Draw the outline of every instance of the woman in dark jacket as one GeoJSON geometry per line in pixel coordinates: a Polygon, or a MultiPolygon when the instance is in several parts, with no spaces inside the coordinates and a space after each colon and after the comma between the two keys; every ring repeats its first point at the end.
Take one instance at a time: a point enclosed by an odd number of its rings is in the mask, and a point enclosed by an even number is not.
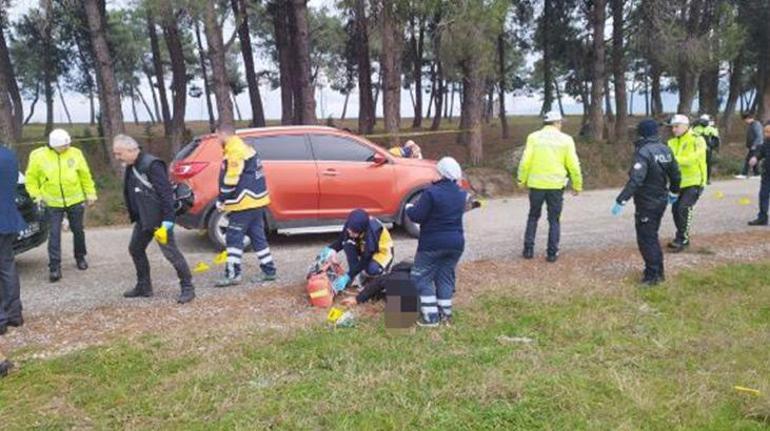
{"type": "Polygon", "coordinates": [[[441,178],[424,191],[416,204],[407,206],[406,213],[411,220],[421,225],[417,251],[411,275],[416,285],[420,296],[421,316],[417,325],[435,327],[442,321],[450,324],[452,312],[452,299],[455,289],[456,276],[454,272],[464,249],[463,217],[469,196],[458,184],[462,177],[462,170],[456,160],[450,157],[445,157],[438,162],[437,168],[441,178]]]}

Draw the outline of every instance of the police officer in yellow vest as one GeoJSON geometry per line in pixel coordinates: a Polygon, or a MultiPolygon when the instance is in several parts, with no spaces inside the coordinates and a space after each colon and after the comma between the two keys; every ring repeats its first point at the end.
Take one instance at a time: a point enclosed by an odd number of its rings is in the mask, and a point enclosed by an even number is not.
{"type": "Polygon", "coordinates": [[[707,184],[710,184],[712,170],[715,160],[714,154],[719,151],[720,141],[719,132],[717,128],[713,126],[710,116],[707,114],[703,114],[692,129],[693,133],[697,136],[703,137],[707,146],[706,160],[707,158],[707,184]]]}
{"type": "Polygon", "coordinates": [[[87,163],[81,151],[77,148],[71,147],[71,137],[64,129],[56,129],[50,133],[48,146],[34,150],[30,155],[26,174],[26,190],[32,198],[46,207],[49,224],[49,236],[48,245],[50,281],[55,282],[61,278],[61,233],[62,223],[65,213],[74,237],[74,254],[78,270],[85,270],[89,267],[85,258],[87,253],[83,221],[86,202],[90,207],[97,199],[95,185],[87,163]]]}
{"type": "Polygon", "coordinates": [[[705,141],[702,137],[698,136],[691,130],[688,116],[678,114],[673,116],[669,124],[672,129],[672,137],[668,140],[668,145],[680,167],[681,175],[680,196],[672,196],[669,201],[673,204],[672,211],[677,231],[674,240],[667,246],[675,252],[680,252],[690,245],[690,235],[693,219],[693,208],[702,193],[707,181],[707,146],[705,141]]]}
{"type": "Polygon", "coordinates": [[[561,132],[562,116],[558,111],[551,111],[544,116],[544,128],[528,136],[525,150],[518,168],[518,185],[529,188],[530,208],[524,242],[523,258],[533,259],[537,226],[544,201],[547,205],[549,228],[547,256],[547,262],[555,262],[558,257],[560,234],[560,219],[563,203],[563,193],[569,178],[575,196],[582,190],[582,175],[574,141],[569,135],[561,132]]]}

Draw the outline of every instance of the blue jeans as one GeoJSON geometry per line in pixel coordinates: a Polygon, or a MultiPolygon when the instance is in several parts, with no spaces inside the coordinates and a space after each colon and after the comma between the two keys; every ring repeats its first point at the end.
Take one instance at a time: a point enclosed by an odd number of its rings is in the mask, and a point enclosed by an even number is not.
{"type": "Polygon", "coordinates": [[[270,275],[276,275],[276,269],[266,237],[264,222],[264,209],[258,208],[249,210],[233,212],[229,214],[229,223],[226,234],[227,260],[228,265],[237,268],[236,273],[240,275],[240,270],[243,253],[243,245],[244,237],[247,236],[251,239],[252,246],[255,251],[260,262],[260,267],[265,274],[270,275]]]}
{"type": "Polygon", "coordinates": [[[452,311],[452,299],[454,294],[456,278],[455,269],[463,252],[459,250],[439,250],[437,251],[418,251],[415,257],[415,261],[411,272],[411,276],[415,283],[420,297],[421,311],[425,320],[433,322],[438,320],[440,314],[451,317],[452,311]]]}

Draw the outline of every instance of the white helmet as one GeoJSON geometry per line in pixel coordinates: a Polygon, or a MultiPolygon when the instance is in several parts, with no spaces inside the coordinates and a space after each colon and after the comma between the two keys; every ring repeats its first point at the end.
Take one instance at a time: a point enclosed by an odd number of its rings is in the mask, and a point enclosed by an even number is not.
{"type": "Polygon", "coordinates": [[[544,122],[547,123],[559,122],[563,120],[563,118],[560,112],[558,111],[548,111],[544,116],[544,122]]]}
{"type": "Polygon", "coordinates": [[[706,122],[710,122],[711,120],[710,116],[707,114],[702,114],[699,118],[699,120],[706,122]]]}
{"type": "Polygon", "coordinates": [[[669,123],[670,126],[679,125],[685,125],[689,126],[690,124],[689,118],[685,115],[679,114],[675,114],[671,119],[669,123]]]}
{"type": "Polygon", "coordinates": [[[66,130],[62,129],[55,129],[50,133],[49,138],[49,146],[52,148],[59,148],[67,146],[71,144],[71,138],[69,134],[66,130]]]}

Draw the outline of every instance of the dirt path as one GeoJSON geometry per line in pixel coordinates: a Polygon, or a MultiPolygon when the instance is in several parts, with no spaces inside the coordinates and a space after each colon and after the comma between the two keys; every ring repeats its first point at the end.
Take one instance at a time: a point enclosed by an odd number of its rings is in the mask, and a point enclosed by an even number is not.
{"type": "MultiPolygon", "coordinates": [[[[74,262],[65,262],[65,277],[60,284],[47,283],[45,248],[40,248],[19,257],[26,322],[22,329],[13,329],[0,341],[2,349],[13,352],[23,348],[22,358],[60,354],[117,337],[132,337],[150,333],[230,333],[234,331],[267,329],[288,331],[323,319],[324,313],[307,307],[301,284],[308,263],[319,249],[334,237],[328,236],[280,238],[271,244],[282,274],[280,286],[261,288],[242,287],[222,290],[209,287],[219,268],[196,276],[199,299],[189,306],[180,307],[172,302],[178,290],[172,271],[153,247],[152,256],[156,298],[126,301],[119,295],[133,283],[133,269],[126,250],[129,233],[127,228],[89,230],[91,270],[83,273],[74,269],[74,262]]],[[[469,214],[466,221],[468,245],[461,271],[458,301],[462,304],[481,290],[512,286],[523,295],[575,293],[575,286],[590,285],[599,290],[615,285],[628,276],[636,277],[641,263],[634,247],[632,208],[628,208],[621,218],[610,217],[608,210],[618,190],[606,190],[567,198],[563,220],[562,259],[555,265],[546,264],[542,259],[524,261],[518,258],[527,205],[523,198],[493,201],[485,208],[469,214]]],[[[758,183],[753,181],[731,181],[717,184],[707,190],[698,207],[694,245],[689,253],[668,256],[667,264],[670,275],[679,269],[727,262],[759,260],[770,257],[770,228],[747,228],[746,223],[756,212],[755,193],[758,183]]],[[[211,263],[214,253],[204,238],[194,232],[181,232],[180,245],[193,266],[202,260],[211,263]]],[[[415,240],[397,236],[398,258],[411,258],[416,247],[415,240]]],[[[665,240],[673,230],[668,215],[663,230],[665,240]]]]}

